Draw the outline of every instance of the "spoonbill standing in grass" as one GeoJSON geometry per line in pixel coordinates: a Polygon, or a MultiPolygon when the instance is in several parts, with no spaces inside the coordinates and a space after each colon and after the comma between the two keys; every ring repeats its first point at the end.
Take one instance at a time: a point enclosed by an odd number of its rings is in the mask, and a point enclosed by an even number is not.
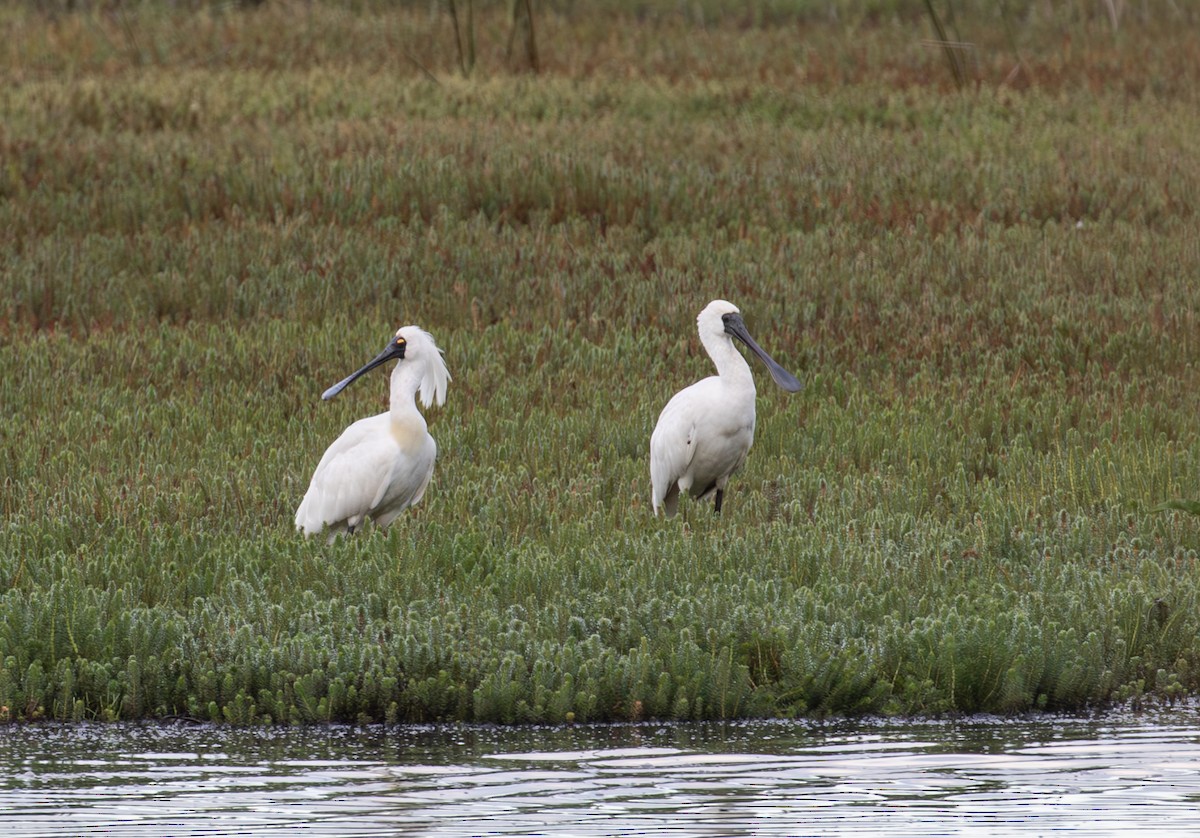
{"type": "Polygon", "coordinates": [[[354,422],[329,446],[318,464],[307,491],[297,511],[294,523],[307,537],[328,528],[330,543],[342,532],[352,533],[367,517],[384,528],[406,508],[420,501],[431,479],[437,447],[415,402],[418,390],[424,405],[443,404],[450,376],[441,352],[430,334],[412,324],[399,329],[383,351],[370,362],[323,393],[322,399],[330,400],[361,375],[391,360],[398,360],[390,379],[390,411],[354,422]]]}
{"type": "Polygon", "coordinates": [[[694,383],[672,397],[660,415],[650,441],[650,467],[652,486],[652,506],[656,516],[661,505],[667,517],[675,515],[681,490],[703,501],[713,496],[715,512],[720,513],[727,480],[743,465],[754,439],[756,390],[750,367],[732,343],[735,336],[763,361],[777,385],[790,392],[801,390],[802,384],[768,355],[749,335],[738,308],[725,300],[713,300],[702,310],[697,319],[699,337],[719,373],[694,383]]]}

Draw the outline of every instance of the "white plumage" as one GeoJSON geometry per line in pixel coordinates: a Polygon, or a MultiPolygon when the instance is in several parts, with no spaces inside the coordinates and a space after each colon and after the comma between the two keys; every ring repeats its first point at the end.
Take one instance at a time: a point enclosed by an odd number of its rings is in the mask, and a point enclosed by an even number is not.
{"type": "Polygon", "coordinates": [[[353,422],[327,449],[319,463],[295,517],[296,528],[309,536],[328,529],[331,543],[342,532],[353,532],[367,517],[384,528],[406,508],[420,502],[432,476],[437,447],[415,402],[418,391],[424,406],[443,404],[450,376],[441,352],[430,334],[416,326],[406,326],[398,330],[386,348],[375,359],[322,394],[328,400],[366,372],[394,358],[398,361],[391,374],[390,411],[353,422]]]}
{"type": "Polygon", "coordinates": [[[756,390],[750,366],[732,343],[736,336],[761,359],[778,385],[793,393],[803,385],[790,373],[781,367],[750,337],[737,307],[724,300],[713,300],[697,317],[700,340],[717,368],[717,375],[703,379],[676,393],[662,411],[650,440],[650,467],[652,487],[652,506],[656,516],[661,506],[669,518],[676,513],[680,491],[702,500],[713,498],[716,513],[721,511],[725,487],[731,475],[743,465],[754,439],[756,390]]]}

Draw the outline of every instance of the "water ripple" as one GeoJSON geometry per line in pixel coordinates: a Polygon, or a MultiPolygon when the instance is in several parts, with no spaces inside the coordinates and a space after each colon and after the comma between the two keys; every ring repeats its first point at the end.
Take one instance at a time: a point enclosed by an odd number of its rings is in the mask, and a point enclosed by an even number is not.
{"type": "Polygon", "coordinates": [[[1187,713],[1152,718],[977,720],[934,723],[639,725],[505,730],[489,727],[349,728],[243,730],[137,725],[26,726],[0,729],[0,833],[18,838],[99,833],[120,838],[253,835],[604,836],[789,836],[846,834],[939,835],[1069,832],[1076,835],[1107,835],[1147,828],[1165,834],[1193,834],[1200,829],[1200,732],[1187,713]]]}

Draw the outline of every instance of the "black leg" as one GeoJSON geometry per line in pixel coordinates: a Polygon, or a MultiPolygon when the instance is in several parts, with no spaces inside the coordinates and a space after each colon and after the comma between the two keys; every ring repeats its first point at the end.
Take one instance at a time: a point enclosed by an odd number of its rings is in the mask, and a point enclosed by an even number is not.
{"type": "Polygon", "coordinates": [[[715,505],[714,510],[717,515],[721,512],[724,492],[718,488],[715,495],[715,505]]]}

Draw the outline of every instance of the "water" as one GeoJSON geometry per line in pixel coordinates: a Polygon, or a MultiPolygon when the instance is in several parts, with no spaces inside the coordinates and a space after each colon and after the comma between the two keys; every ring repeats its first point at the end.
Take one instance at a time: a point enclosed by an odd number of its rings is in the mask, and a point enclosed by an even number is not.
{"type": "Polygon", "coordinates": [[[0,834],[7,836],[358,836],[424,835],[433,836],[725,836],[1042,834],[1109,835],[1140,829],[1167,835],[1200,831],[1200,730],[1196,707],[1167,714],[910,723],[885,722],[587,726],[512,730],[488,727],[352,728],[244,730],[182,725],[55,725],[0,728],[0,834]]]}

